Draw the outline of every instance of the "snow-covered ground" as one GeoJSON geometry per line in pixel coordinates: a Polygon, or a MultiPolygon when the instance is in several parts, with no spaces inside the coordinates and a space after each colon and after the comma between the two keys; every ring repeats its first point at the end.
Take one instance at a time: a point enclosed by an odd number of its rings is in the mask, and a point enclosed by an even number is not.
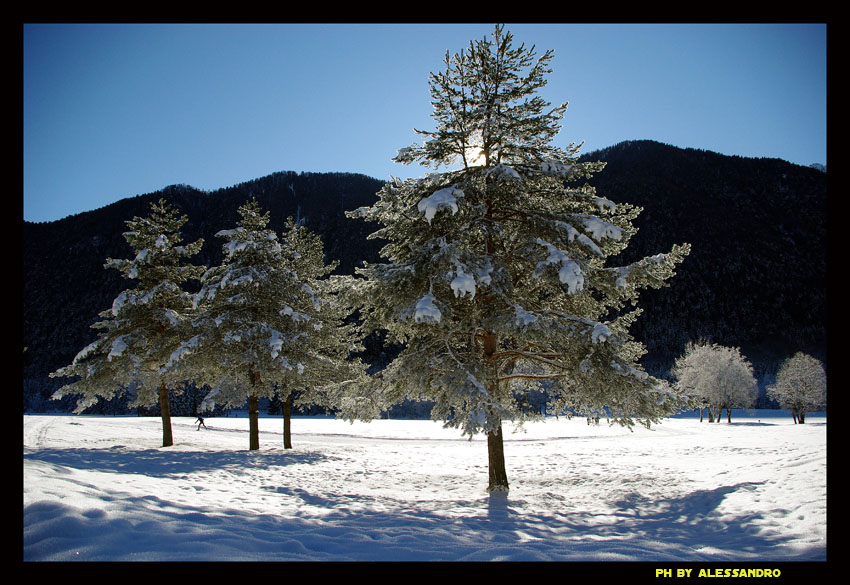
{"type": "Polygon", "coordinates": [[[753,411],[715,425],[692,418],[672,418],[651,429],[590,426],[582,419],[552,419],[515,433],[507,426],[505,447],[510,494],[488,496],[486,439],[469,440],[433,421],[385,420],[353,424],[326,418],[293,418],[293,450],[283,450],[281,418],[260,418],[260,451],[248,451],[247,418],[207,418],[208,429],[197,431],[192,418],[173,419],[175,446],[161,449],[161,423],[158,418],[24,415],[23,560],[159,561],[262,560],[357,561],[761,561],[826,561],[826,416],[810,416],[804,426],[769,411],[753,411]]]}

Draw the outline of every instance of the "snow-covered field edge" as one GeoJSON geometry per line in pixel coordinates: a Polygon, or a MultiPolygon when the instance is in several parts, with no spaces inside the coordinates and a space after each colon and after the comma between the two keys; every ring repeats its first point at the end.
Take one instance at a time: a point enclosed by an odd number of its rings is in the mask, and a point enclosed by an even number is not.
{"type": "Polygon", "coordinates": [[[708,563],[718,569],[744,563],[758,567],[783,567],[786,575],[812,563],[826,566],[826,416],[813,413],[799,426],[783,411],[738,411],[730,423],[701,423],[693,416],[673,418],[649,429],[587,425],[583,419],[552,419],[517,430],[506,428],[506,457],[511,488],[508,496],[488,496],[485,439],[468,440],[432,421],[388,420],[351,424],[329,418],[293,418],[293,450],[283,450],[281,417],[261,417],[261,449],[248,452],[247,418],[209,418],[199,431],[193,418],[174,418],[175,446],[162,449],[160,418],[56,415],[24,415],[23,560],[30,561],[518,561],[643,562],[666,569],[680,563],[708,563]]]}

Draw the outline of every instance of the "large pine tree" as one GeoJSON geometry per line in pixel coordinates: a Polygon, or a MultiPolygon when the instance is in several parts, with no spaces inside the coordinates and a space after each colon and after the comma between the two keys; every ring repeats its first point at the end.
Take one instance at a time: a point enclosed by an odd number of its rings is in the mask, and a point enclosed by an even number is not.
{"type": "Polygon", "coordinates": [[[327,405],[340,384],[363,373],[358,360],[348,360],[349,353],[358,349],[329,290],[335,282],[327,277],[335,265],[324,263],[320,239],[290,220],[281,238],[268,226],[269,213],[263,213],[256,201],[252,200],[238,208],[241,218],[236,228],[217,232],[224,240],[222,265],[211,267],[201,278],[201,288],[195,297],[196,314],[182,344],[175,350],[167,367],[183,366],[197,384],[212,387],[201,408],[210,408],[217,403],[227,406],[243,406],[247,397],[249,412],[249,450],[259,449],[258,404],[261,397],[288,399],[291,390],[299,388],[302,401],[327,405]]]}
{"type": "Polygon", "coordinates": [[[508,490],[501,422],[539,416],[529,408],[528,394],[533,388],[548,393],[549,411],[611,419],[630,426],[637,419],[647,424],[674,412],[680,402],[676,393],[660,380],[650,377],[637,363],[645,348],[630,337],[629,327],[640,311],[634,307],[641,287],[661,287],[689,251],[688,244],[626,266],[606,267],[605,259],[622,251],[636,230],[631,224],[641,209],[600,198],[584,180],[603,167],[600,163],[577,163],[578,146],[558,147],[554,143],[567,104],[552,108],[536,92],[545,85],[552,51],[537,58],[534,47],[513,46],[512,35],[497,25],[493,37],[471,42],[467,50],[451,56],[447,51],[444,72],[430,75],[430,88],[437,130],[417,131],[426,141],[400,150],[394,161],[446,169],[418,179],[392,181],[381,190],[376,205],[350,213],[384,225],[370,237],[388,240],[381,254],[389,261],[362,267],[356,292],[363,303],[363,328],[388,330],[388,340],[405,344],[399,356],[373,380],[379,400],[390,403],[412,397],[435,401],[431,416],[470,434],[487,433],[490,491],[508,490]]]}
{"type": "Polygon", "coordinates": [[[205,268],[185,263],[186,259],[197,254],[202,247],[203,239],[183,246],[180,229],[187,220],[165,201],[152,204],[150,216],[143,218],[136,217],[126,222],[129,230],[123,235],[136,254],[133,259],[108,259],[104,267],[118,269],[126,279],[136,282],[136,286],[125,290],[115,299],[111,308],[100,314],[101,319],[91,327],[102,330],[95,341],[81,351],[70,364],[50,374],[55,377],[79,377],[74,382],[64,385],[52,396],[56,400],[68,394],[81,394],[75,412],[82,412],[101,398],[110,399],[123,389],[133,394],[132,406],[147,406],[159,400],[163,432],[163,446],[171,446],[173,442],[168,394],[169,385],[177,392],[183,387],[178,370],[163,371],[172,351],[181,343],[181,325],[192,310],[192,298],[182,287],[186,281],[198,279],[205,268]]]}

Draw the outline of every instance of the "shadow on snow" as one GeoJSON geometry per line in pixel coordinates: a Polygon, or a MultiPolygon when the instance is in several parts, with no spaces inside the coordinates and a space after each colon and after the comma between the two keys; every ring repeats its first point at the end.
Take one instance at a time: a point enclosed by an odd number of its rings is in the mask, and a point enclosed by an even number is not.
{"type": "MultiPolygon", "coordinates": [[[[96,509],[81,510],[58,502],[37,502],[24,508],[24,560],[175,560],[476,561],[676,561],[825,560],[825,546],[790,552],[785,547],[793,538],[758,530],[759,514],[720,517],[716,510],[726,496],[740,490],[757,490],[757,483],[742,483],[689,493],[677,498],[648,499],[632,493],[614,504],[613,511],[604,514],[584,512],[563,505],[563,510],[537,513],[523,501],[502,493],[464,501],[403,501],[360,494],[319,495],[294,487],[262,486],[269,497],[296,498],[305,504],[297,513],[287,516],[233,509],[178,506],[156,497],[106,496],[111,505],[123,508],[118,515],[96,509]]],[[[137,463],[122,463],[127,455],[84,449],[74,457],[99,459],[90,465],[99,469],[140,465],[149,473],[170,474],[178,463],[162,452],[141,452],[137,463]]],[[[316,456],[269,454],[252,459],[259,465],[305,462],[316,456]]],[[[235,454],[222,463],[223,453],[201,453],[209,465],[244,465],[249,458],[235,454]]],[[[69,454],[56,455],[49,452],[38,459],[68,461],[69,454]]]]}
{"type": "Polygon", "coordinates": [[[200,471],[235,468],[243,469],[279,467],[296,464],[307,464],[329,459],[325,454],[307,452],[243,451],[220,451],[172,449],[137,449],[129,447],[117,446],[108,448],[50,448],[24,453],[24,459],[82,470],[94,470],[106,472],[139,474],[159,478],[188,474],[200,471]]]}

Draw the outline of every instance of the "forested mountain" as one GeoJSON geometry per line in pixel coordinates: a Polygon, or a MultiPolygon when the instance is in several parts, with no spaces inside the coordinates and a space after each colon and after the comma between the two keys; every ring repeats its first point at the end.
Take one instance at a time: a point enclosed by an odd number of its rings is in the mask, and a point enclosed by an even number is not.
{"type": "Polygon", "coordinates": [[[666,289],[645,291],[641,306],[647,308],[633,329],[637,338],[645,341],[650,353],[643,362],[649,370],[667,370],[688,340],[703,338],[725,345],[740,346],[760,377],[776,371],[778,364],[798,350],[807,351],[825,361],[827,316],[827,175],[822,171],[776,159],[743,158],[694,149],[682,149],[650,141],[631,141],[586,155],[588,159],[606,161],[606,168],[591,181],[600,193],[616,202],[628,202],[645,208],[635,223],[640,230],[620,259],[624,262],[666,250],[674,243],[689,242],[693,248],[666,289]]]}
{"type": "MultiPolygon", "coordinates": [[[[674,243],[691,242],[692,250],[667,288],[641,293],[644,312],[632,331],[651,351],[643,361],[649,371],[663,374],[690,339],[707,338],[722,344],[740,346],[761,378],[772,376],[781,361],[800,349],[826,359],[826,291],[827,219],[826,173],[778,160],[733,157],[692,149],[681,149],[649,141],[626,142],[586,155],[586,159],[606,161],[607,167],[592,180],[600,195],[617,202],[630,202],[645,209],[635,222],[640,230],[618,263],[669,250],[674,243]]],[[[214,233],[236,226],[238,208],[252,195],[271,216],[270,227],[280,232],[287,217],[297,218],[322,236],[328,258],[341,261],[337,272],[350,273],[361,260],[378,261],[379,242],[365,240],[378,226],[346,217],[343,212],[374,203],[382,181],[357,174],[283,172],[208,193],[186,186],[173,186],[53,222],[24,224],[23,407],[31,412],[55,408],[48,398],[60,382],[47,374],[68,362],[96,336],[90,326],[127,284],[117,271],[102,268],[106,257],[127,258],[132,252],[122,236],[129,218],[148,215],[150,203],[163,197],[189,218],[182,231],[185,241],[206,240],[202,251],[193,263],[212,265],[220,262],[221,242],[214,233]]],[[[379,359],[381,348],[371,344],[372,359],[379,359]]]]}

